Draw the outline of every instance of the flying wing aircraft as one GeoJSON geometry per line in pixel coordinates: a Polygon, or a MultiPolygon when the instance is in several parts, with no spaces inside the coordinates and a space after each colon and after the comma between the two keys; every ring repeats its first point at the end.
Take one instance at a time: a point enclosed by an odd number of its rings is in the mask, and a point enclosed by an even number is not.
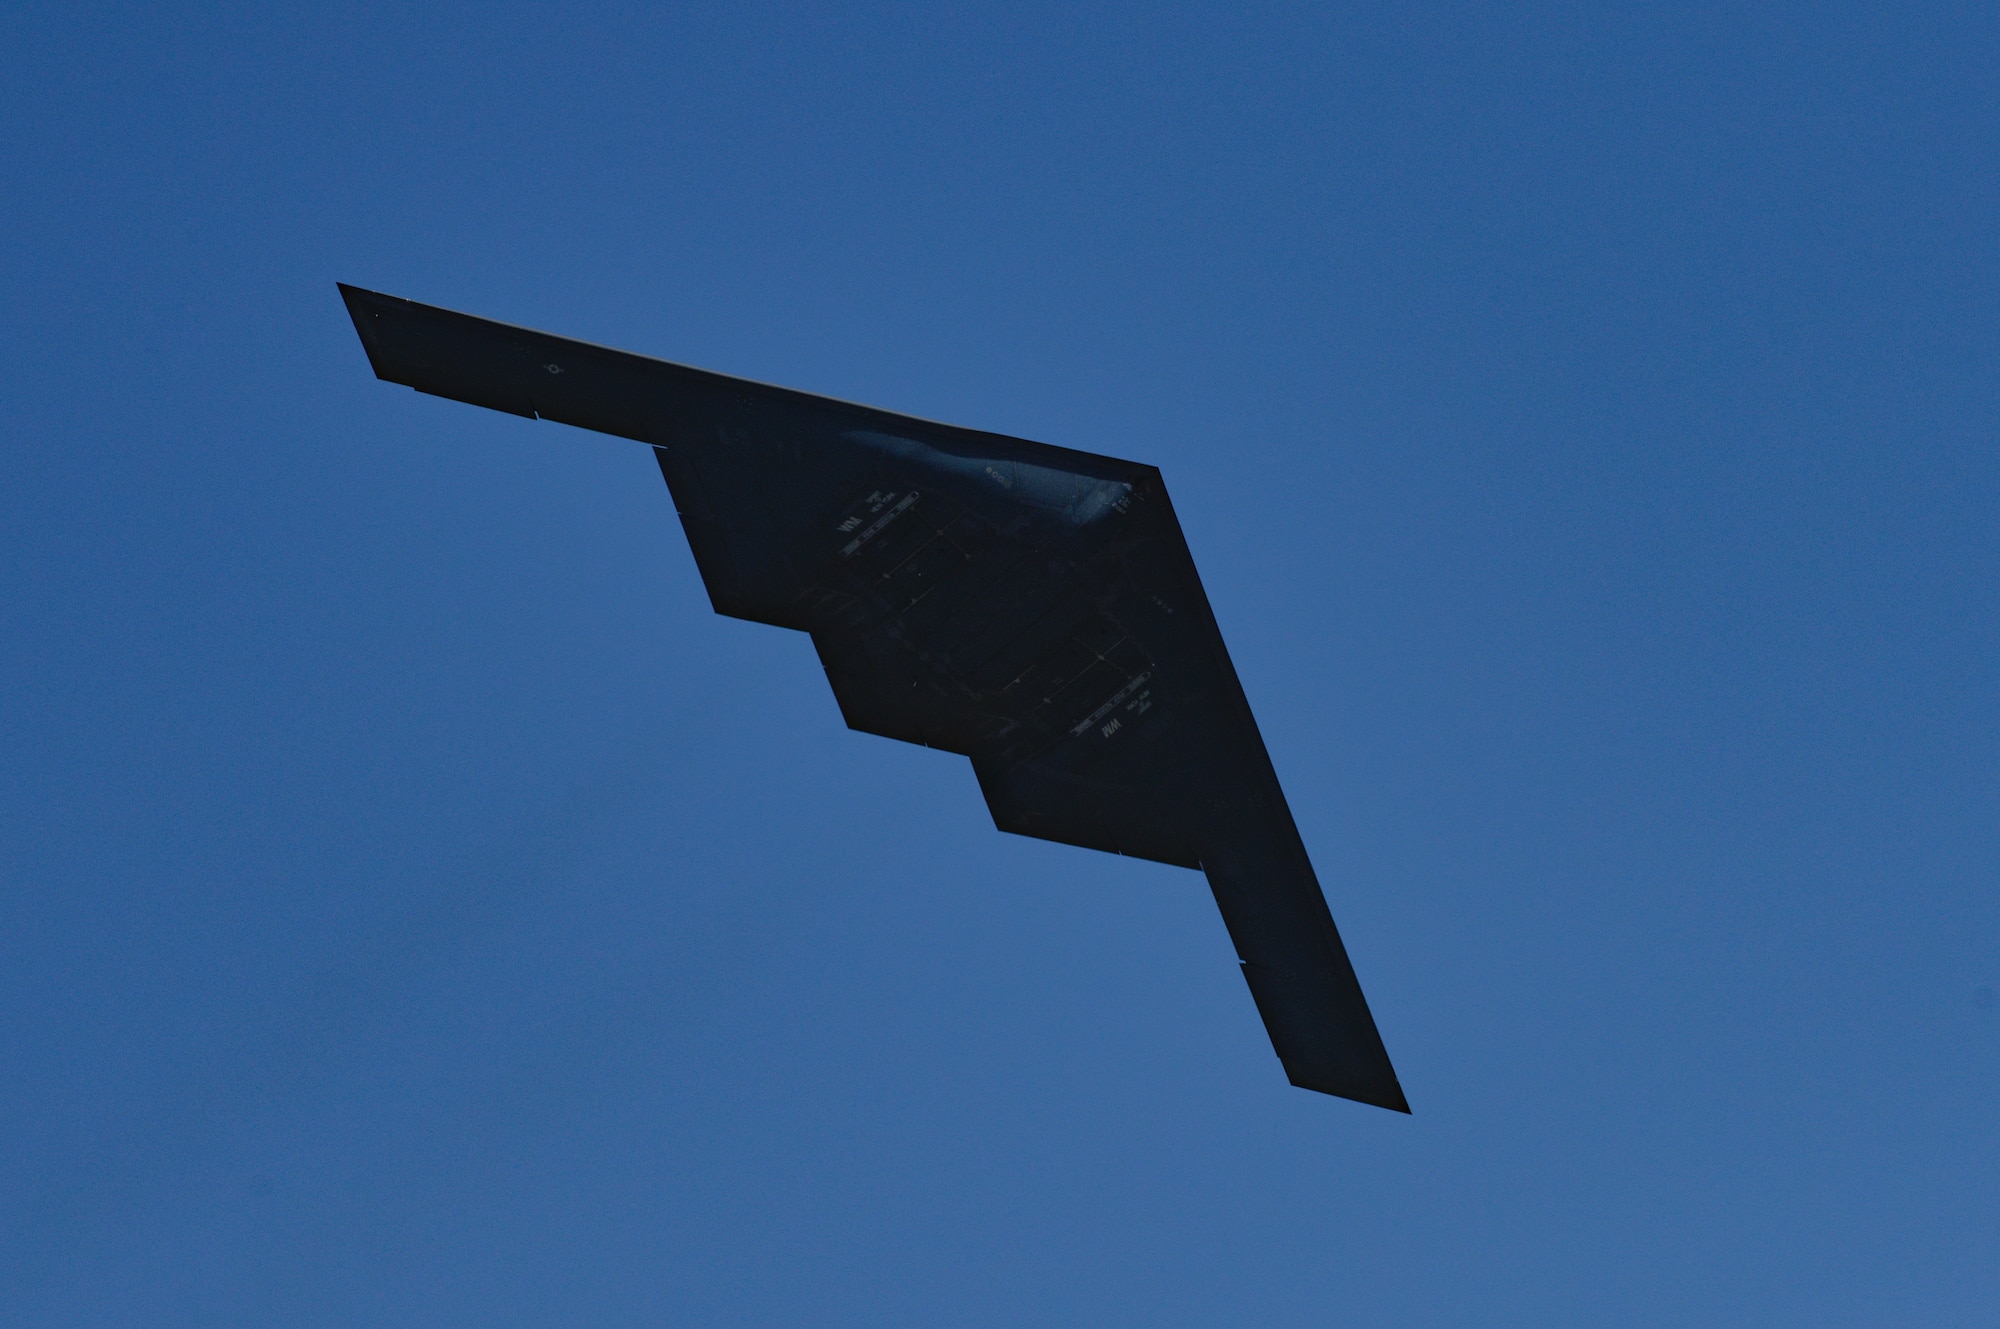
{"type": "Polygon", "coordinates": [[[1157,469],[1146,465],[922,420],[570,340],[344,285],[339,288],[377,377],[442,397],[636,440],[652,446],[716,612],[809,633],[850,728],[967,755],[1000,830],[1204,870],[1277,1054],[1292,1084],[1402,1112],[1409,1110],[1298,833],[1157,469]]]}

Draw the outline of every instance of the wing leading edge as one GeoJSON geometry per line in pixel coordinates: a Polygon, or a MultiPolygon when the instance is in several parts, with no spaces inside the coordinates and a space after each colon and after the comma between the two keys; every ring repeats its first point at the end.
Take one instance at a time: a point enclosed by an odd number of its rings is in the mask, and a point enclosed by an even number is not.
{"type": "Polygon", "coordinates": [[[1292,1084],[1402,1112],[1409,1110],[1339,936],[1219,632],[1158,470],[1136,463],[935,423],[625,353],[342,285],[340,289],[377,377],[439,396],[634,439],[652,445],[716,611],[810,633],[850,727],[968,755],[999,829],[1204,870],[1277,1053],[1292,1084]]]}

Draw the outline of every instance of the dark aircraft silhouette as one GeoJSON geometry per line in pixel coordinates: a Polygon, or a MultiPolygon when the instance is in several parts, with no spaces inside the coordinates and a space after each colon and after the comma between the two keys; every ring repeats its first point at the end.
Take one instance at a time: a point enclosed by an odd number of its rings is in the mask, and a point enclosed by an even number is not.
{"type": "Polygon", "coordinates": [[[626,437],[652,445],[717,613],[809,632],[849,727],[968,756],[997,826],[1006,831],[1204,870],[1277,1053],[1292,1084],[1402,1112],[1409,1110],[1330,914],[1208,603],[1159,472],[1146,465],[935,423],[650,359],[342,285],[340,290],[378,378],[472,404],[626,437]]]}

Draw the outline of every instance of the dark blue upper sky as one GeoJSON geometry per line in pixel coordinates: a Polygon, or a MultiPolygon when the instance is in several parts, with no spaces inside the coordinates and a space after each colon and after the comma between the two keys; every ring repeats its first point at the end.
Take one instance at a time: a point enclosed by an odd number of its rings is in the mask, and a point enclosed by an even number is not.
{"type": "Polygon", "coordinates": [[[8,444],[0,518],[0,1320],[19,1325],[1187,1324],[1986,1325],[2000,1301],[2000,631],[2000,306],[2000,13],[1985,5],[1304,5],[1300,7],[536,7],[117,10],[12,4],[0,18],[0,373],[8,444]],[[1415,1114],[1409,1119],[1286,1087],[1199,874],[997,834],[962,760],[845,731],[805,637],[712,616],[651,456],[639,445],[483,412],[374,382],[334,290],[337,279],[733,373],[1160,465],[1415,1114]]]}

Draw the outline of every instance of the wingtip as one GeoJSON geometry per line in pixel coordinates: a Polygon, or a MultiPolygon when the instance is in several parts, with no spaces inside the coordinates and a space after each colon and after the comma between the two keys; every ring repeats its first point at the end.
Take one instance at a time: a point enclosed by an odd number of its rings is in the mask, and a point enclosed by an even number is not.
{"type": "Polygon", "coordinates": [[[389,380],[377,355],[377,349],[365,316],[365,305],[374,293],[337,280],[336,285],[372,369],[378,379],[389,380]]]}
{"type": "Polygon", "coordinates": [[[365,302],[372,300],[380,301],[389,298],[376,291],[337,281],[336,287],[345,305],[352,314],[365,302]]]}
{"type": "Polygon", "coordinates": [[[383,309],[411,305],[412,302],[385,293],[343,282],[336,281],[336,286],[344,304],[357,319],[364,308],[383,309]]]}
{"type": "Polygon", "coordinates": [[[1356,1098],[1356,1101],[1406,1115],[1414,1115],[1399,1085],[1391,1084],[1386,1092],[1374,1097],[1364,1098],[1356,1098]]]}
{"type": "Polygon", "coordinates": [[[1407,1115],[1414,1115],[1398,1081],[1392,1078],[1385,1084],[1379,1082],[1358,1085],[1351,1081],[1331,1082],[1311,1076],[1293,1075],[1288,1068],[1287,1077],[1294,1086],[1304,1089],[1407,1115]]]}

